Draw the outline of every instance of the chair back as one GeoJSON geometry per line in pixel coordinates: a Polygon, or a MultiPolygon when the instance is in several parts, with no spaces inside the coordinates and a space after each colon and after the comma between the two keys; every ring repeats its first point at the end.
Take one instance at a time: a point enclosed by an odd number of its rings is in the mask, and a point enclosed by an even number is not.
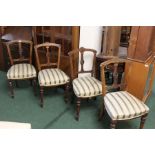
{"type": "Polygon", "coordinates": [[[102,87],[103,97],[107,92],[112,91],[121,90],[125,90],[127,86],[126,81],[127,78],[130,73],[131,69],[131,61],[130,61],[126,59],[114,58],[115,59],[111,59],[102,63],[101,62],[100,68],[101,66],[101,75],[102,87]],[[112,84],[110,85],[106,85],[106,71],[108,71],[112,73],[112,84]]]}
{"type": "Polygon", "coordinates": [[[70,66],[71,78],[72,80],[78,77],[80,73],[81,74],[86,73],[91,75],[91,76],[95,77],[95,71],[96,55],[97,51],[93,49],[90,49],[82,47],[79,49],[74,50],[70,52],[69,51],[70,66]],[[86,63],[88,62],[91,62],[91,64],[86,63]],[[85,69],[88,68],[90,69],[85,69]]]}
{"type": "Polygon", "coordinates": [[[21,63],[26,62],[32,64],[32,45],[33,45],[32,41],[26,40],[12,40],[14,41],[10,41],[6,43],[7,49],[7,51],[11,65],[13,65],[17,63],[21,63]]]}
{"type": "Polygon", "coordinates": [[[60,58],[61,50],[61,46],[60,44],[52,43],[46,42],[48,43],[39,44],[34,47],[35,49],[35,53],[37,62],[38,70],[44,69],[47,68],[59,68],[60,64],[60,58]]]}

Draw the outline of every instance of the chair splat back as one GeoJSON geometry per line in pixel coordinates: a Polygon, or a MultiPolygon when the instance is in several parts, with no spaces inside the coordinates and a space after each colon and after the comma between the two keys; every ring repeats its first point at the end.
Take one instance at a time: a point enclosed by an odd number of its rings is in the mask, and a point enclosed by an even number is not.
{"type": "Polygon", "coordinates": [[[69,52],[71,68],[71,76],[72,80],[78,77],[78,74],[83,73],[90,73],[92,77],[93,75],[95,78],[95,71],[96,55],[97,51],[93,49],[90,49],[82,47],[80,49],[72,50],[74,51],[69,52]],[[89,53],[93,55],[93,60],[92,58],[93,64],[92,63],[92,68],[93,69],[87,70],[84,69],[85,59],[85,54],[88,53],[89,53]]]}
{"type": "Polygon", "coordinates": [[[32,64],[32,45],[33,45],[32,41],[26,40],[12,40],[14,41],[10,41],[6,43],[7,49],[8,54],[10,62],[11,62],[11,66],[12,65],[16,63],[20,63],[25,62],[32,64]]]}
{"type": "Polygon", "coordinates": [[[115,58],[104,62],[100,65],[101,67],[101,72],[102,88],[103,96],[110,90],[110,91],[114,89],[115,90],[117,89],[122,90],[126,89],[126,79],[130,71],[131,65],[130,66],[131,62],[129,60],[123,59],[115,58]],[[111,86],[106,86],[105,74],[105,70],[110,70],[112,73],[113,78],[113,82],[111,86]],[[125,69],[123,70],[119,68],[119,64],[124,64],[125,66],[125,69]],[[122,76],[121,77],[121,81],[119,84],[118,79],[119,72],[120,72],[122,76]],[[126,65],[127,63],[130,65],[126,65]],[[109,90],[107,90],[108,88],[109,90]]]}
{"type": "Polygon", "coordinates": [[[35,52],[37,61],[38,69],[39,70],[46,68],[54,67],[55,68],[59,68],[60,64],[60,59],[61,49],[61,45],[54,43],[47,43],[49,42],[41,44],[35,46],[35,52]]]}

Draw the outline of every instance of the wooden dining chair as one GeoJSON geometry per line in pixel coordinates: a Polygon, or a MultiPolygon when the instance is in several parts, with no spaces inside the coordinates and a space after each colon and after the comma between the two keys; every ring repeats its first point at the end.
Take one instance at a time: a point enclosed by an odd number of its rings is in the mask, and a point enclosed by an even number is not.
{"type": "Polygon", "coordinates": [[[92,49],[89,49],[81,47],[80,49],[74,50],[70,52],[69,53],[70,61],[71,73],[71,77],[73,86],[73,90],[77,98],[76,107],[76,120],[79,120],[80,108],[81,103],[81,99],[89,99],[98,96],[102,94],[102,85],[100,81],[95,78],[95,66],[96,54],[96,50],[92,49]],[[90,69],[86,69],[85,66],[87,62],[92,62],[92,66],[89,65],[90,69]]]}
{"type": "Polygon", "coordinates": [[[127,86],[127,82],[126,80],[129,75],[130,75],[130,71],[132,66],[132,62],[128,60],[124,59],[115,58],[104,62],[101,65],[101,69],[102,89],[102,93],[104,101],[104,102],[101,109],[100,116],[100,120],[102,119],[105,113],[105,109],[106,110],[111,119],[111,123],[110,127],[113,128],[115,128],[118,121],[122,121],[134,119],[140,117],[141,117],[140,129],[144,127],[144,124],[147,116],[149,112],[149,108],[148,107],[144,102],[140,100],[129,92],[128,93],[127,86]],[[106,86],[105,77],[105,68],[111,68],[111,69],[113,76],[113,84],[110,86],[106,86]],[[121,82],[118,82],[118,67],[120,63],[124,63],[125,67],[125,70],[123,74],[122,72],[122,78],[121,82]],[[118,90],[116,91],[111,91],[113,90],[118,90]]]}
{"type": "Polygon", "coordinates": [[[7,73],[7,77],[9,84],[9,86],[11,93],[12,98],[14,98],[13,83],[13,81],[16,81],[16,84],[18,80],[30,80],[33,86],[35,95],[36,95],[36,88],[35,90],[36,84],[36,72],[35,68],[32,64],[32,45],[33,45],[32,41],[26,40],[14,40],[6,43],[7,49],[7,51],[9,58],[11,66],[8,71],[7,73]]]}
{"type": "Polygon", "coordinates": [[[68,102],[69,95],[68,97],[70,79],[69,76],[64,73],[60,68],[60,61],[61,49],[61,45],[47,42],[48,43],[39,44],[35,46],[35,52],[37,63],[38,68],[39,72],[38,75],[38,79],[40,87],[40,91],[41,107],[43,107],[43,98],[44,88],[49,87],[55,87],[65,85],[65,102],[68,102]]]}

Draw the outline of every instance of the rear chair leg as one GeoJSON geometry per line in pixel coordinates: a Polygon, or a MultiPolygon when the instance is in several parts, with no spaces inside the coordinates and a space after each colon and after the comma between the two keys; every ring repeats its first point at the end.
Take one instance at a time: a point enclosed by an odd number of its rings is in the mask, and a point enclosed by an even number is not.
{"type": "Polygon", "coordinates": [[[44,92],[43,87],[40,87],[40,95],[41,105],[40,105],[43,109],[43,94],[44,92]]]}
{"type": "Polygon", "coordinates": [[[81,99],[79,98],[77,98],[76,111],[76,120],[79,121],[79,117],[80,109],[81,99]]]}
{"type": "Polygon", "coordinates": [[[101,109],[99,113],[99,119],[97,120],[101,121],[103,118],[105,114],[105,110],[104,99],[101,105],[101,109]]]}

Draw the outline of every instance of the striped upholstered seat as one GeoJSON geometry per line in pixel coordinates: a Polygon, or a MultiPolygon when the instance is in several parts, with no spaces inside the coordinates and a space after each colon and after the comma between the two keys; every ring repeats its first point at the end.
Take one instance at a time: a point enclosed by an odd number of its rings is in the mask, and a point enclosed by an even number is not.
{"type": "Polygon", "coordinates": [[[56,86],[65,84],[69,82],[69,77],[61,70],[57,68],[53,68],[51,69],[46,69],[39,71],[38,78],[40,86],[56,86]]]}
{"type": "Polygon", "coordinates": [[[149,108],[141,101],[129,93],[125,91],[121,91],[117,92],[114,92],[106,94],[104,98],[105,107],[108,113],[112,120],[122,120],[135,118],[143,115],[148,113],[149,112],[149,108]]]}
{"type": "Polygon", "coordinates": [[[7,74],[7,78],[13,80],[23,79],[27,79],[36,77],[36,71],[33,65],[25,63],[21,63],[23,64],[16,64],[12,66],[11,67],[8,71],[7,74]]]}
{"type": "Polygon", "coordinates": [[[102,93],[102,86],[101,82],[94,78],[95,77],[86,76],[84,77],[77,78],[73,80],[73,88],[74,92],[78,98],[79,97],[85,98],[101,95],[102,93]]]}

